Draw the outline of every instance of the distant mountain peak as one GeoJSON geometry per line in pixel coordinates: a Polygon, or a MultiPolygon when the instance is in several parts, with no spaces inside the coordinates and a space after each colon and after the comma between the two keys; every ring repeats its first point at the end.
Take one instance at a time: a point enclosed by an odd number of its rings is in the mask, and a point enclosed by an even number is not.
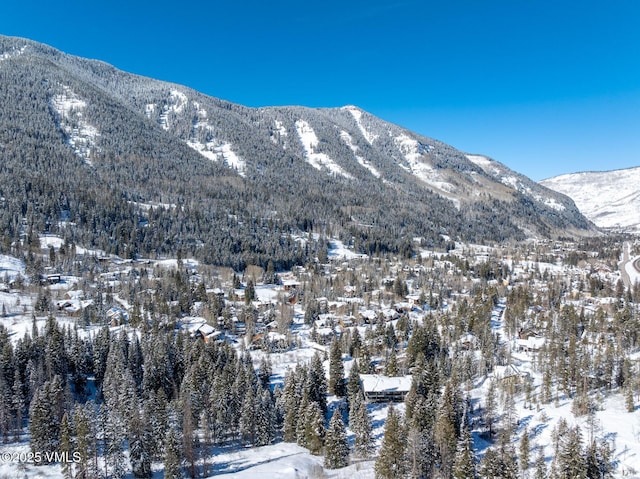
{"type": "Polygon", "coordinates": [[[640,234],[640,167],[626,169],[596,172],[584,172],[562,175],[541,181],[540,184],[559,192],[572,198],[579,209],[583,214],[599,227],[617,229],[640,234]]]}

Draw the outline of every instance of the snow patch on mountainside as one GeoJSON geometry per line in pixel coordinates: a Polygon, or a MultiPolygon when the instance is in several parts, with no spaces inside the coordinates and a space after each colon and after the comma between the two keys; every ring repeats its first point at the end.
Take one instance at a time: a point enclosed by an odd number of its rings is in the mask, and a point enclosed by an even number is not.
{"type": "Polygon", "coordinates": [[[548,188],[564,194],[572,198],[581,213],[598,226],[605,228],[617,228],[640,234],[640,167],[627,169],[603,172],[587,172],[563,175],[539,182],[548,188]]]}
{"type": "Polygon", "coordinates": [[[409,173],[414,175],[426,184],[446,193],[455,193],[456,187],[445,179],[436,169],[422,158],[425,153],[431,149],[429,145],[424,145],[404,134],[402,134],[393,138],[395,144],[402,154],[408,165],[399,164],[399,166],[409,173]]]}
{"type": "Polygon", "coordinates": [[[358,154],[359,148],[358,146],[354,144],[353,139],[349,133],[345,131],[341,131],[340,136],[343,141],[349,146],[359,164],[368,170],[371,174],[377,178],[380,178],[381,176],[380,172],[367,160],[365,158],[358,154]]]}
{"type": "Polygon", "coordinates": [[[236,170],[241,176],[245,176],[245,171],[246,165],[245,161],[234,152],[230,143],[217,140],[212,136],[214,129],[210,124],[208,120],[208,112],[197,102],[193,101],[192,104],[195,110],[195,115],[192,129],[190,137],[186,144],[206,158],[212,161],[220,162],[236,170]]]}
{"type": "Polygon", "coordinates": [[[493,161],[486,157],[481,155],[473,155],[467,154],[466,157],[473,163],[480,167],[484,171],[489,174],[496,175],[500,175],[500,170],[495,166],[493,161]]]}
{"type": "Polygon", "coordinates": [[[169,130],[170,126],[170,118],[172,113],[177,114],[182,112],[188,103],[188,99],[185,94],[177,90],[171,90],[168,102],[164,105],[158,121],[164,130],[169,130]]]}
{"type": "Polygon", "coordinates": [[[220,142],[214,139],[206,142],[188,141],[185,143],[204,157],[212,161],[220,162],[234,169],[242,176],[246,175],[245,171],[246,165],[245,161],[234,152],[232,148],[232,144],[227,142],[220,142]]]}
{"type": "Polygon", "coordinates": [[[557,211],[563,211],[567,208],[563,204],[553,197],[547,196],[535,191],[529,186],[519,177],[512,174],[498,163],[484,156],[467,154],[467,159],[482,169],[486,173],[496,179],[501,183],[523,194],[548,207],[557,211]]]}
{"type": "Polygon", "coordinates": [[[87,164],[92,165],[92,154],[97,150],[96,141],[99,135],[97,128],[88,123],[84,117],[87,103],[76,94],[67,86],[63,86],[63,92],[53,96],[50,104],[55,113],[59,125],[67,137],[67,142],[71,147],[76,155],[85,160],[87,164]]]}
{"type": "Polygon", "coordinates": [[[295,126],[302,145],[304,149],[306,161],[312,166],[318,170],[322,170],[323,166],[331,172],[352,180],[354,178],[325,153],[317,153],[315,150],[319,143],[316,133],[306,121],[300,119],[295,122],[295,126]]]}
{"type": "Polygon", "coordinates": [[[363,112],[355,106],[346,106],[342,108],[350,113],[353,117],[360,131],[369,144],[373,144],[373,143],[378,137],[378,135],[373,134],[368,131],[364,126],[361,121],[363,112]]]}
{"type": "Polygon", "coordinates": [[[274,128],[270,132],[270,138],[271,142],[275,145],[281,145],[282,149],[287,149],[287,145],[288,131],[282,121],[275,119],[274,122],[274,128]]]}

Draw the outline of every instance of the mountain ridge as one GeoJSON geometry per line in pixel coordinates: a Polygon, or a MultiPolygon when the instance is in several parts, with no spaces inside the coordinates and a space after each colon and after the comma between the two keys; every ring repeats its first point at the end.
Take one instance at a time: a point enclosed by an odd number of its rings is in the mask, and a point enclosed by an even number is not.
{"type": "Polygon", "coordinates": [[[640,167],[633,167],[606,171],[590,171],[561,175],[541,181],[542,185],[555,190],[572,198],[582,213],[599,227],[640,234],[640,192],[637,185],[640,180],[640,167]]]}
{"type": "Polygon", "coordinates": [[[415,236],[427,244],[444,247],[447,237],[481,242],[523,239],[531,235],[549,237],[593,234],[595,229],[581,214],[570,199],[542,187],[493,160],[489,173],[458,149],[380,119],[352,105],[336,108],[310,108],[299,106],[250,108],[205,95],[187,87],[123,72],[102,61],[81,59],[33,41],[0,36],[0,72],[5,113],[0,138],[4,160],[0,176],[9,181],[43,171],[44,164],[51,164],[64,186],[39,178],[42,196],[33,196],[33,188],[25,184],[5,186],[0,197],[12,197],[3,220],[14,236],[31,202],[32,217],[26,223],[38,223],[38,230],[64,230],[74,240],[84,239],[107,250],[127,249],[130,254],[154,252],[160,254],[182,248],[210,262],[240,264],[250,262],[264,263],[270,255],[288,265],[310,259],[319,245],[302,248],[296,238],[307,232],[339,237],[360,253],[384,252],[410,254],[415,236]],[[169,211],[140,208],[140,204],[180,204],[169,211]],[[98,184],[109,190],[111,205],[94,189],[98,184]],[[63,208],[52,204],[52,196],[68,197],[63,208]],[[203,225],[205,221],[223,226],[221,233],[203,225]],[[94,219],[98,214],[116,219],[116,223],[94,219]],[[72,220],[60,227],[61,210],[72,220]],[[126,238],[113,232],[124,229],[134,231],[126,238]],[[34,155],[30,162],[19,161],[29,152],[34,155]],[[105,231],[89,231],[99,222],[105,231]],[[195,211],[203,218],[186,217],[195,211]],[[243,238],[238,245],[228,238],[243,238]]]}

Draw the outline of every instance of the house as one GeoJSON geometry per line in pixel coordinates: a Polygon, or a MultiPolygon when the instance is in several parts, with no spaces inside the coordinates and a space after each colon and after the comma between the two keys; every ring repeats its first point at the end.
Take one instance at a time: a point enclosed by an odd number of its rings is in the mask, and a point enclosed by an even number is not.
{"type": "Polygon", "coordinates": [[[283,280],[282,281],[282,286],[284,291],[291,291],[300,287],[301,283],[299,281],[292,279],[285,279],[283,280]]]}
{"type": "Polygon", "coordinates": [[[106,311],[106,317],[108,321],[111,326],[117,326],[121,324],[128,319],[128,313],[124,310],[117,307],[113,307],[106,311]]]}
{"type": "Polygon", "coordinates": [[[545,339],[534,336],[530,336],[526,339],[516,339],[516,350],[520,352],[538,352],[542,347],[545,343],[545,339]]]}
{"type": "Polygon", "coordinates": [[[373,374],[361,374],[360,376],[366,401],[374,403],[395,402],[403,402],[411,389],[412,381],[412,376],[391,377],[373,374]]]}
{"type": "Polygon", "coordinates": [[[359,314],[362,321],[366,324],[376,324],[378,316],[376,312],[372,310],[368,309],[369,310],[360,311],[359,314]]]}
{"type": "Polygon", "coordinates": [[[44,275],[41,280],[42,283],[51,285],[60,283],[62,279],[60,274],[47,274],[49,275],[44,275]]]}

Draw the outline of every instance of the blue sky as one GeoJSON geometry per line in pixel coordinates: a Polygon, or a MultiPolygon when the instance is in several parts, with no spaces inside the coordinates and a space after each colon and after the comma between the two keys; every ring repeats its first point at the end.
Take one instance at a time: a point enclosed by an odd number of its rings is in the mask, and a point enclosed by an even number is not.
{"type": "Polygon", "coordinates": [[[640,3],[635,0],[618,1],[514,0],[397,0],[325,0],[321,2],[236,0],[232,1],[64,1],[23,0],[6,4],[0,16],[0,33],[41,41],[68,53],[102,60],[126,71],[183,84],[217,97],[250,106],[291,105],[330,107],[354,104],[382,118],[471,153],[483,153],[536,180],[570,172],[640,167],[640,3]]]}

